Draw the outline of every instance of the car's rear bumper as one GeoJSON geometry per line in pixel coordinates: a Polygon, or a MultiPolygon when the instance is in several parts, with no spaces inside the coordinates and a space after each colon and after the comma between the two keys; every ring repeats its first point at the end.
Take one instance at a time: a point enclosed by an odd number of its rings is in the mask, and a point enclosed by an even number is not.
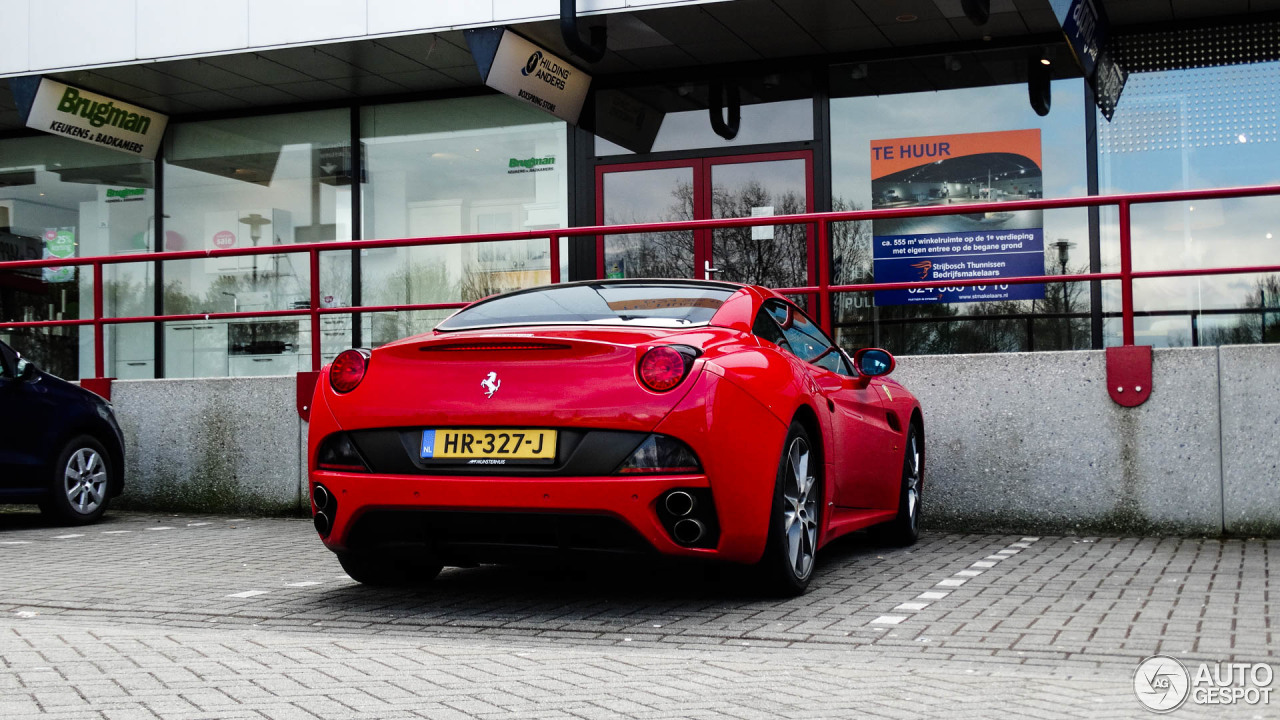
{"type": "Polygon", "coordinates": [[[652,550],[668,555],[713,558],[736,562],[752,562],[759,558],[761,546],[731,519],[718,511],[715,518],[725,529],[714,548],[687,547],[675,541],[662,519],[659,504],[669,490],[710,488],[706,475],[545,478],[514,477],[398,476],[317,471],[311,474],[312,488],[321,484],[333,497],[326,514],[332,526],[324,542],[333,551],[362,548],[370,544],[403,544],[434,537],[444,545],[484,544],[482,537],[455,538],[429,524],[456,526],[456,522],[440,523],[441,515],[451,514],[458,523],[465,523],[467,514],[474,515],[478,524],[492,524],[498,514],[509,513],[513,529],[534,514],[558,519],[570,516],[610,518],[625,525],[643,545],[624,542],[604,524],[583,523],[553,539],[539,539],[537,530],[521,531],[506,541],[495,537],[491,544],[537,549],[625,551],[652,550]],[[398,530],[390,534],[381,530],[394,517],[398,530]],[[420,534],[412,532],[411,523],[421,523],[420,534]],[[597,526],[599,538],[589,536],[597,526]]]}
{"type": "MultiPolygon", "coordinates": [[[[312,469],[310,476],[312,493],[317,483],[323,484],[336,501],[336,510],[328,518],[331,530],[322,539],[335,552],[354,548],[348,543],[361,541],[360,533],[352,534],[364,516],[385,513],[416,514],[430,522],[429,513],[493,513],[601,516],[621,521],[655,551],[668,555],[706,558],[753,564],[764,554],[778,463],[788,426],[766,406],[714,372],[703,372],[685,398],[650,431],[678,438],[692,448],[702,465],[701,474],[633,476],[618,475],[528,476],[432,474],[419,471],[405,474],[332,472],[312,469]],[[673,488],[706,488],[715,511],[714,546],[688,547],[675,542],[659,511],[659,500],[673,488]]],[[[397,419],[350,417],[339,423],[326,401],[323,388],[318,388],[313,402],[308,445],[309,467],[314,468],[319,443],[332,432],[406,425],[397,419]]],[[[482,425],[496,419],[488,418],[458,418],[457,425],[482,425]]]]}

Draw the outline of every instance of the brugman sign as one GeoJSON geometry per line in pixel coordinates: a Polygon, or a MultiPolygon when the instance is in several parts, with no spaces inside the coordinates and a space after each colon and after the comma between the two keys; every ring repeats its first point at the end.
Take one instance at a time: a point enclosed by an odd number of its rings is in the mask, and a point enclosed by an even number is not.
{"type": "Polygon", "coordinates": [[[34,97],[26,123],[27,127],[138,156],[154,160],[168,120],[165,115],[102,95],[54,81],[47,78],[42,78],[34,97]]]}

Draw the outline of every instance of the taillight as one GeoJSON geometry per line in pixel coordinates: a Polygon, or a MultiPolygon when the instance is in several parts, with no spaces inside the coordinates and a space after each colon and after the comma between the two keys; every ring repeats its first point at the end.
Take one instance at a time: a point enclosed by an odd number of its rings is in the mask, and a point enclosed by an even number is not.
{"type": "Polygon", "coordinates": [[[330,368],[329,375],[330,385],[335,392],[342,393],[348,393],[357,387],[365,375],[368,367],[368,357],[365,352],[355,349],[349,349],[339,354],[335,359],[330,368]]]}
{"type": "Polygon", "coordinates": [[[659,434],[651,434],[641,444],[616,470],[614,474],[694,474],[702,472],[699,460],[691,448],[683,442],[670,436],[659,434]]]}
{"type": "Polygon", "coordinates": [[[650,389],[659,392],[665,392],[678,386],[687,374],[698,353],[694,348],[678,345],[657,346],[649,350],[642,356],[637,369],[637,373],[642,383],[650,389]]]}

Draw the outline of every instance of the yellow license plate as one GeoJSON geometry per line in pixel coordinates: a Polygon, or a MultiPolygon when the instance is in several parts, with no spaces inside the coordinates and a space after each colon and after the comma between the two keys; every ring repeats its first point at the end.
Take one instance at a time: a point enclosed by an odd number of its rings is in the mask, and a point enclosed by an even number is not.
{"type": "Polygon", "coordinates": [[[555,460],[557,432],[549,429],[451,428],[438,428],[423,430],[420,458],[426,459],[499,460],[518,460],[522,461],[555,460]]]}

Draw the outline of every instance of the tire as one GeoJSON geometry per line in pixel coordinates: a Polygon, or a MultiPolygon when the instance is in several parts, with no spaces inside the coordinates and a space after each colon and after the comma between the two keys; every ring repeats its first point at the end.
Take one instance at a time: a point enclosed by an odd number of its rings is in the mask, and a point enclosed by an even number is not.
{"type": "Polygon", "coordinates": [[[101,443],[88,435],[73,438],[64,448],[56,460],[51,473],[48,496],[40,505],[42,511],[61,524],[82,525],[98,521],[106,511],[110,499],[109,492],[114,480],[110,457],[101,443]]]}
{"type": "Polygon", "coordinates": [[[414,586],[427,584],[441,572],[443,566],[429,556],[412,556],[390,552],[354,551],[337,552],[338,559],[343,569],[351,578],[364,585],[377,586],[414,586]]]}
{"type": "Polygon", "coordinates": [[[813,576],[816,563],[817,542],[823,508],[821,461],[804,427],[798,423],[793,423],[785,440],[777,471],[765,553],[758,566],[765,589],[773,594],[797,597],[805,592],[813,576]]]}
{"type": "Polygon", "coordinates": [[[905,446],[898,513],[896,518],[884,526],[883,537],[887,543],[899,546],[911,546],[919,539],[919,520],[924,480],[924,462],[918,426],[913,423],[909,429],[905,446]]]}

